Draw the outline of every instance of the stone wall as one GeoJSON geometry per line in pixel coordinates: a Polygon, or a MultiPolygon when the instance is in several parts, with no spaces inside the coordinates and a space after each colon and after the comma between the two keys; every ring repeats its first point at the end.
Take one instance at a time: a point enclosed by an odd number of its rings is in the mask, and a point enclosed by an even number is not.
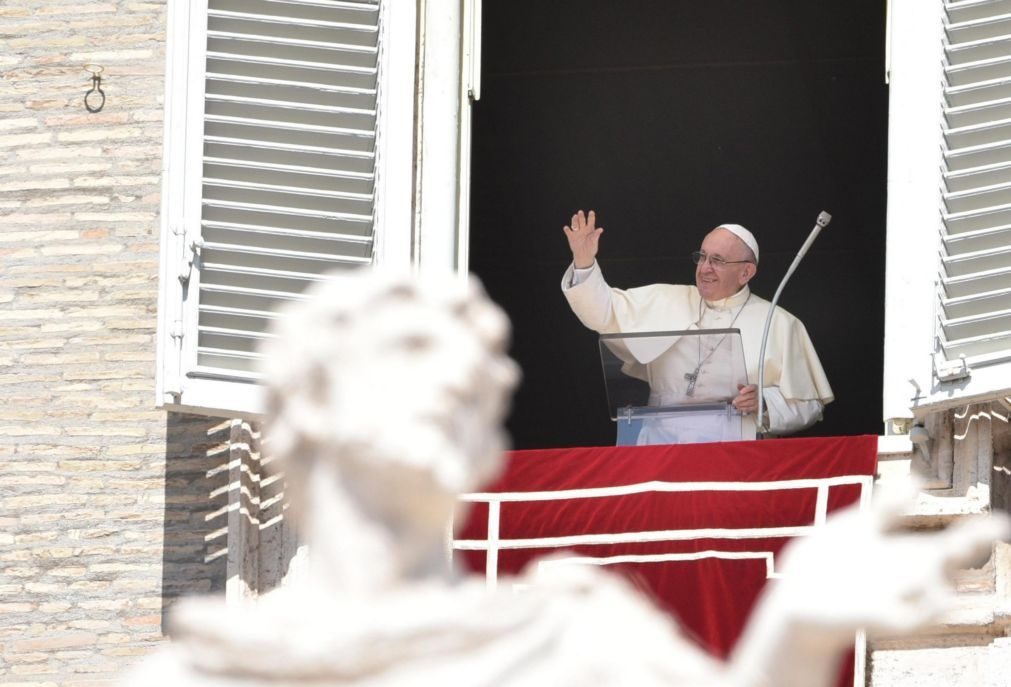
{"type": "Polygon", "coordinates": [[[225,588],[229,422],[169,414],[155,409],[154,374],[166,2],[38,0],[4,0],[0,5],[0,279],[0,583],[0,684],[90,685],[108,683],[121,668],[160,639],[166,603],[179,594],[225,588]],[[85,64],[102,65],[106,107],[95,115],[86,111],[82,100],[91,83],[85,64]]]}
{"type": "MultiPolygon", "coordinates": [[[[976,567],[956,572],[957,601],[951,611],[933,625],[912,636],[876,636],[869,641],[867,678],[870,687],[916,687],[927,685],[997,687],[1007,685],[1011,667],[1011,545],[997,541],[990,558],[976,567]]],[[[1008,511],[1008,451],[1011,441],[1008,409],[1003,403],[993,402],[966,406],[928,416],[924,425],[931,440],[905,456],[906,468],[895,474],[894,456],[885,457],[878,465],[884,482],[906,479],[913,473],[926,488],[921,491],[916,505],[904,520],[911,531],[941,529],[961,519],[995,511],[1008,511]]]]}

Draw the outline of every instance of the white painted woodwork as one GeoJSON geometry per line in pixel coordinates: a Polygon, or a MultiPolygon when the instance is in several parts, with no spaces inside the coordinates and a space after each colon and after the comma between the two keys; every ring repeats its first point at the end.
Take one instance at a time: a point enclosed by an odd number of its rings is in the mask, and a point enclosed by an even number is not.
{"type": "Polygon", "coordinates": [[[1011,395],[1011,4],[1006,0],[963,0],[959,2],[892,0],[890,18],[890,93],[884,419],[922,417],[935,411],[1011,395]]]}
{"type": "Polygon", "coordinates": [[[205,0],[169,3],[169,77],[167,87],[159,353],[159,404],[170,409],[246,417],[260,413],[259,350],[280,310],[327,273],[379,263],[408,267],[413,263],[411,226],[416,24],[416,5],[375,0],[205,0]]]}

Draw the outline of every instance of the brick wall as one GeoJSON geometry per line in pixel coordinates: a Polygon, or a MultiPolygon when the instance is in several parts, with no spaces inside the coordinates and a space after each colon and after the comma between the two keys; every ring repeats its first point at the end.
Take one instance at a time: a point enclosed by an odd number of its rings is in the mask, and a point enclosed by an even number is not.
{"type": "Polygon", "coordinates": [[[161,637],[164,605],[177,594],[223,589],[226,562],[224,533],[229,422],[168,414],[154,408],[154,367],[164,54],[165,2],[38,0],[4,0],[0,5],[0,276],[0,586],[0,684],[102,685],[161,637]],[[82,98],[90,86],[89,63],[103,66],[104,111],[89,114],[82,98]]]}

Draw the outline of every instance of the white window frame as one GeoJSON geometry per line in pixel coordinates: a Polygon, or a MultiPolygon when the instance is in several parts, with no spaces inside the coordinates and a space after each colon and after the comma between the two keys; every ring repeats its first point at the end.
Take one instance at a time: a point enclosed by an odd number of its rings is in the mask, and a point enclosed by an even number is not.
{"type": "Polygon", "coordinates": [[[939,0],[937,12],[924,11],[922,0],[892,0],[890,9],[889,106],[885,299],[885,330],[883,408],[884,420],[913,417],[913,398],[917,396],[917,386],[923,394],[930,389],[930,353],[933,347],[935,284],[938,266],[938,235],[941,203],[939,181],[940,153],[942,26],[939,0]]]}

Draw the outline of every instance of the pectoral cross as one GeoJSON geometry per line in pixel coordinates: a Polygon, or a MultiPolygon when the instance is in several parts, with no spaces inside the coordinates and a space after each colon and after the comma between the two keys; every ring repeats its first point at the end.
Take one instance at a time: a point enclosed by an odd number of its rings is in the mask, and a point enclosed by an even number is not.
{"type": "Polygon", "coordinates": [[[684,374],[684,379],[689,382],[688,386],[685,393],[689,397],[693,396],[698,379],[700,370],[698,367],[692,372],[684,374]]]}

